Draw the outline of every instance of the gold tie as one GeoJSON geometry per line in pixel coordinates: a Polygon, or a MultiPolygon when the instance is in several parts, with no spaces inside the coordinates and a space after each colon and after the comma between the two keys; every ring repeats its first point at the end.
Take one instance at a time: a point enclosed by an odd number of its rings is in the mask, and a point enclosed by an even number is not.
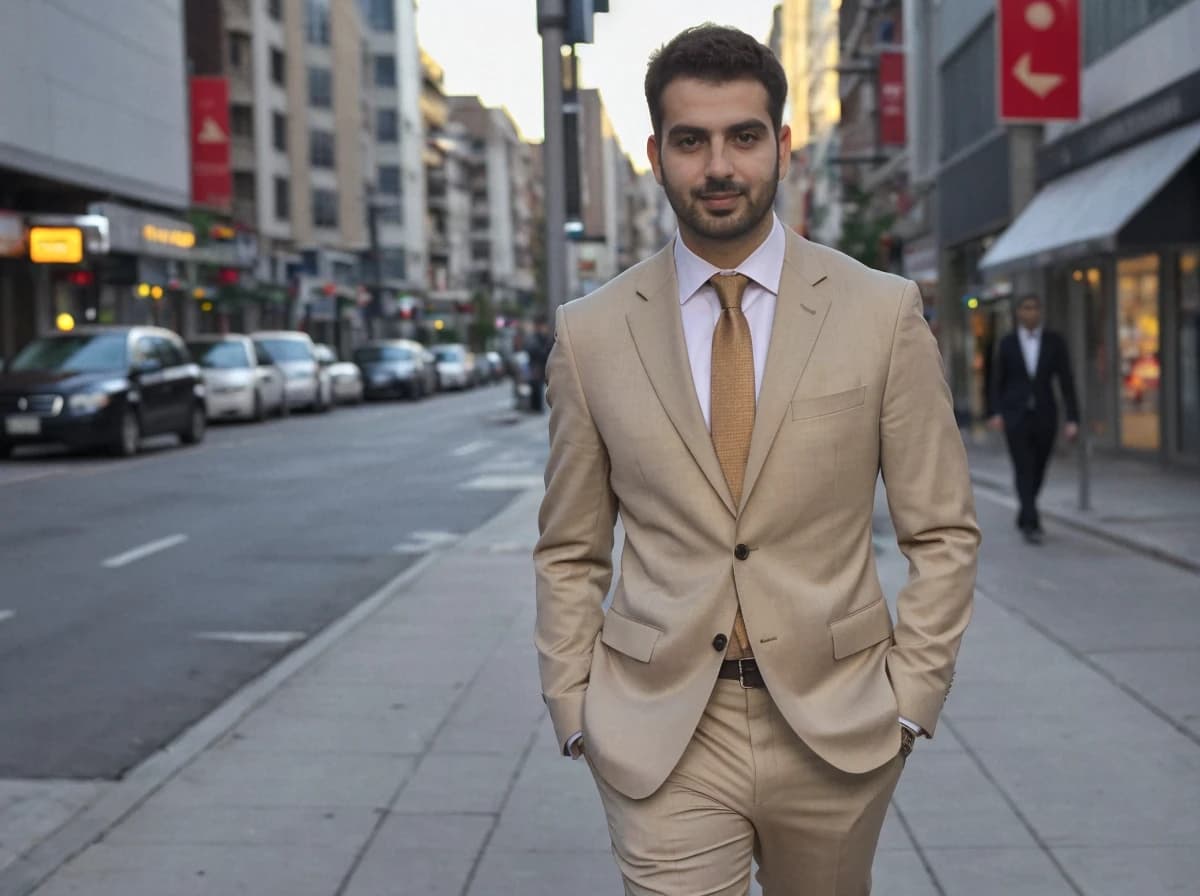
{"type": "MultiPolygon", "coordinates": [[[[754,362],[750,329],[741,307],[742,298],[749,279],[742,274],[716,274],[709,280],[716,290],[722,310],[713,334],[710,393],[711,435],[721,468],[736,506],[740,504],[744,477],[754,423],[756,399],[754,362]]],[[[727,656],[733,659],[749,657],[753,654],[739,604],[734,623],[734,638],[730,641],[727,656]]]]}

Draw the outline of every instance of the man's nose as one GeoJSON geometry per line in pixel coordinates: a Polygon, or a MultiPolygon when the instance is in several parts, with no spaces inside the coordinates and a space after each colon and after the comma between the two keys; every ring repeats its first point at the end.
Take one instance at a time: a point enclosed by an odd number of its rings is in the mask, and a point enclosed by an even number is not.
{"type": "Polygon", "coordinates": [[[729,179],[733,173],[732,161],[729,148],[723,139],[712,140],[706,171],[706,175],[710,178],[729,179]]]}

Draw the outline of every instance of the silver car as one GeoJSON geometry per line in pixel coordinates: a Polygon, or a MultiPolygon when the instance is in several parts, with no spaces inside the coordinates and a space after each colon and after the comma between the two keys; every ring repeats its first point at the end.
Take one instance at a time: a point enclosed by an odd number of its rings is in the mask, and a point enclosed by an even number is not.
{"type": "Polygon", "coordinates": [[[196,337],[188,341],[187,346],[192,359],[200,365],[205,386],[207,415],[210,420],[231,419],[262,421],[267,415],[285,415],[288,410],[285,394],[285,374],[265,352],[257,347],[249,337],[238,334],[196,337]]]}
{"type": "Polygon", "coordinates": [[[359,369],[355,364],[340,361],[332,347],[325,344],[317,344],[315,348],[318,362],[327,373],[331,381],[332,400],[337,403],[359,404],[364,400],[364,384],[359,369]]]}
{"type": "Polygon", "coordinates": [[[286,400],[290,409],[301,408],[324,413],[333,406],[332,380],[327,371],[318,364],[314,343],[308,334],[295,331],[260,331],[251,334],[252,340],[284,371],[286,400]]]}

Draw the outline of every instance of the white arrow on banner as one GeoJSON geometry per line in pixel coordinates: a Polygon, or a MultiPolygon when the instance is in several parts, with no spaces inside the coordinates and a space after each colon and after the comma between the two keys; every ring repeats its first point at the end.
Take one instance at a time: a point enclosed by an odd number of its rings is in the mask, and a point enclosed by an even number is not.
{"type": "Polygon", "coordinates": [[[1032,53],[1025,53],[1018,60],[1014,67],[1013,72],[1017,80],[1040,99],[1044,98],[1061,84],[1064,80],[1063,76],[1052,73],[1037,73],[1032,70],[1032,53]]]}

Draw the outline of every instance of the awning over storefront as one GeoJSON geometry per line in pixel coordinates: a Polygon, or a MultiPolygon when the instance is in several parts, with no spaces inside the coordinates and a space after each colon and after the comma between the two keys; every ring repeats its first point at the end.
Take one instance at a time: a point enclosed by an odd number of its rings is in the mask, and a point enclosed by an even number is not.
{"type": "Polygon", "coordinates": [[[1196,122],[1132,147],[1047,184],[987,251],[979,266],[985,274],[994,275],[1051,264],[1068,259],[1115,249],[1119,232],[1200,149],[1200,122],[1196,122]]]}

